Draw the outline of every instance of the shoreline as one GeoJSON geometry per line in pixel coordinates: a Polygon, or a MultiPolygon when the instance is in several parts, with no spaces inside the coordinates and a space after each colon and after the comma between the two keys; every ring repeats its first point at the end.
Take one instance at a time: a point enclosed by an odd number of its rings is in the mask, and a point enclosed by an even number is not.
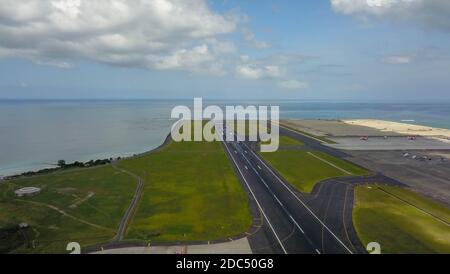
{"type": "MultiPolygon", "coordinates": [[[[345,119],[341,120],[325,119],[281,119],[280,122],[284,121],[317,122],[328,122],[357,127],[362,127],[379,132],[380,136],[384,134],[388,135],[393,134],[400,136],[420,136],[440,141],[450,145],[450,129],[432,127],[423,125],[411,124],[402,122],[374,119],[345,119]]],[[[52,165],[42,165],[41,168],[17,169],[21,171],[2,174],[0,174],[0,181],[16,176],[20,176],[26,173],[37,173],[46,170],[60,170],[56,164],[52,165]]],[[[112,156],[105,156],[104,159],[123,159],[146,154],[160,149],[167,143],[170,138],[170,132],[164,139],[161,144],[151,149],[142,152],[132,153],[133,152],[112,156]]],[[[317,136],[334,137],[334,135],[328,133],[322,132],[324,134],[317,134],[317,132],[310,132],[317,136]]],[[[368,135],[366,134],[355,134],[355,136],[360,135],[368,135]]],[[[82,162],[84,161],[77,160],[73,162],[82,162]]],[[[103,160],[103,158],[99,158],[98,160],[103,160]]],[[[315,128],[313,131],[317,131],[315,128]]]]}
{"type": "MultiPolygon", "coordinates": [[[[99,165],[86,166],[82,167],[81,166],[77,167],[63,168],[57,167],[57,164],[53,165],[48,165],[48,168],[45,168],[33,170],[27,170],[22,172],[9,175],[0,175],[0,182],[3,181],[16,179],[24,177],[29,177],[50,174],[57,171],[69,170],[72,168],[89,168],[99,166],[99,165]],[[35,173],[28,176],[26,173],[35,173]]],[[[164,140],[161,144],[154,148],[140,153],[133,153],[125,156],[109,157],[102,159],[91,160],[87,162],[77,161],[72,162],[67,165],[73,165],[76,163],[80,163],[85,164],[91,161],[95,162],[98,161],[110,160],[111,162],[115,161],[129,158],[134,157],[138,157],[146,154],[155,152],[161,150],[165,146],[171,142],[171,136],[170,132],[166,136],[164,140]]],[[[112,163],[107,163],[103,165],[111,164],[112,163]]]]}
{"type": "Polygon", "coordinates": [[[378,130],[385,133],[393,132],[398,134],[410,136],[410,135],[428,137],[446,141],[450,141],[450,129],[440,128],[421,125],[407,123],[406,122],[399,122],[383,120],[373,119],[347,119],[341,121],[346,124],[353,125],[362,126],[378,130]]]}

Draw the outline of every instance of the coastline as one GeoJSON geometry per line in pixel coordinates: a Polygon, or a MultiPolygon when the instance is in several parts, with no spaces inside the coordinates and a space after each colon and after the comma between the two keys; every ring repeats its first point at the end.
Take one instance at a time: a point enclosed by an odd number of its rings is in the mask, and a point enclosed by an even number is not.
{"type": "MultiPolygon", "coordinates": [[[[62,170],[66,170],[64,168],[54,167],[58,165],[50,165],[46,168],[37,169],[33,170],[27,170],[19,173],[7,175],[0,175],[0,182],[6,180],[16,179],[22,177],[43,175],[62,170]],[[33,174],[27,175],[27,173],[35,173],[33,174]]],[[[125,159],[132,157],[137,157],[151,153],[157,152],[162,149],[168,144],[172,141],[170,132],[169,132],[162,143],[158,146],[152,149],[139,153],[129,153],[129,155],[111,157],[103,159],[90,160],[94,162],[99,161],[103,161],[108,160],[112,162],[115,161],[125,159]]],[[[96,165],[89,166],[79,167],[77,168],[88,168],[98,166],[96,165]]],[[[73,162],[69,165],[73,165],[76,163],[82,163],[84,162],[78,161],[73,162]]],[[[110,162],[105,164],[111,164],[110,162]]]]}
{"type": "MultiPolygon", "coordinates": [[[[323,122],[336,123],[332,126],[339,128],[341,131],[346,126],[354,127],[359,129],[363,127],[378,132],[380,136],[384,134],[388,135],[392,134],[402,136],[421,136],[443,142],[450,145],[450,129],[440,128],[433,127],[385,120],[371,119],[356,119],[334,120],[312,119],[313,120],[301,119],[289,119],[283,121],[317,122],[323,122]]],[[[151,149],[135,153],[131,152],[118,155],[110,156],[106,153],[104,153],[105,157],[100,159],[122,159],[151,153],[160,149],[170,142],[170,132],[159,145],[151,149]]],[[[7,172],[0,174],[0,181],[6,179],[27,173],[38,172],[48,169],[60,170],[55,165],[35,165],[40,167],[26,169],[28,168],[17,168],[18,171],[16,171],[9,173],[7,172]]],[[[319,136],[331,136],[335,135],[325,132],[321,132],[316,129],[309,133],[319,136]]],[[[84,162],[79,160],[77,162],[84,162]]]]}
{"type": "Polygon", "coordinates": [[[398,122],[382,120],[372,119],[353,119],[349,120],[341,120],[345,123],[350,125],[354,125],[367,127],[378,130],[382,132],[392,132],[397,133],[403,135],[408,135],[428,137],[437,139],[446,142],[450,143],[450,129],[438,128],[434,127],[411,124],[403,122],[398,122]]]}

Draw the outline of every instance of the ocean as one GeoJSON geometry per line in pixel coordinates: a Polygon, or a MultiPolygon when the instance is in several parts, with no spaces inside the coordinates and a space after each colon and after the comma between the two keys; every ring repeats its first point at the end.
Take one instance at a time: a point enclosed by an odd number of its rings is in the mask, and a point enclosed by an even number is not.
{"type": "MultiPolygon", "coordinates": [[[[173,122],[170,118],[172,108],[177,105],[193,106],[193,100],[25,100],[2,100],[0,104],[0,177],[54,166],[58,160],[63,159],[67,162],[83,161],[122,156],[128,156],[150,150],[160,145],[169,132],[173,122]]],[[[228,101],[204,101],[204,105],[279,105],[281,119],[347,119],[364,118],[379,119],[425,125],[450,129],[450,103],[374,103],[352,102],[302,101],[228,101]]]]}

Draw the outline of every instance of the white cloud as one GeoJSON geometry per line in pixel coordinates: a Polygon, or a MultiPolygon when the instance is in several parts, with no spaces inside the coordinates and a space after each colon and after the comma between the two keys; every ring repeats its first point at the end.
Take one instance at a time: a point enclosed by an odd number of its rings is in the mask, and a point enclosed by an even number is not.
{"type": "Polygon", "coordinates": [[[237,75],[243,78],[251,79],[272,78],[280,78],[284,77],[287,73],[289,68],[298,64],[303,63],[305,58],[301,55],[297,54],[275,54],[262,58],[254,59],[246,55],[240,56],[240,64],[237,66],[236,71],[237,75]]]}
{"type": "Polygon", "coordinates": [[[409,22],[414,22],[425,27],[450,31],[450,1],[446,0],[331,0],[332,8],[337,12],[348,15],[355,15],[364,18],[371,16],[381,19],[386,18],[390,20],[397,20],[409,22]]]}
{"type": "Polygon", "coordinates": [[[36,63],[68,67],[73,60],[83,59],[107,64],[142,67],[158,69],[179,69],[197,72],[203,70],[199,66],[209,68],[221,66],[217,56],[233,50],[233,45],[225,41],[218,42],[215,38],[221,35],[233,32],[239,23],[236,17],[219,14],[209,9],[206,0],[40,0],[0,0],[0,55],[26,58],[36,63]]]}
{"type": "Polygon", "coordinates": [[[397,56],[387,56],[382,59],[383,64],[384,63],[391,64],[408,64],[412,62],[412,57],[410,56],[402,55],[404,56],[399,55],[397,56]]]}
{"type": "Polygon", "coordinates": [[[305,89],[309,87],[309,83],[307,82],[300,81],[296,80],[285,80],[287,81],[282,81],[277,84],[281,87],[281,88],[293,90],[298,90],[305,89]]]}
{"type": "Polygon", "coordinates": [[[277,78],[282,77],[285,73],[284,69],[283,69],[278,66],[273,65],[261,66],[252,65],[248,64],[243,64],[245,65],[239,65],[236,70],[237,73],[239,77],[250,79],[273,78],[277,78]]]}
{"type": "Polygon", "coordinates": [[[271,48],[271,46],[269,43],[262,41],[258,41],[255,36],[253,32],[252,32],[247,28],[243,28],[241,31],[243,35],[243,37],[247,44],[248,45],[254,48],[259,49],[264,49],[271,48]]]}

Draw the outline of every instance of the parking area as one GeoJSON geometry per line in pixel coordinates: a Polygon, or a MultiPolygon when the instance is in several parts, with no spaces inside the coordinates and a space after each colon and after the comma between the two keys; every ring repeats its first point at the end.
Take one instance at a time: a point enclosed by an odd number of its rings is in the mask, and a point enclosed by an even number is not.
{"type": "Polygon", "coordinates": [[[442,151],[437,150],[433,151],[416,150],[400,151],[360,151],[355,150],[346,152],[353,156],[349,160],[376,172],[381,172],[390,177],[398,180],[406,184],[416,191],[440,201],[450,206],[450,151],[446,150],[442,151]]]}
{"type": "Polygon", "coordinates": [[[357,137],[329,137],[327,138],[337,143],[328,145],[338,149],[349,150],[418,150],[450,150],[450,142],[447,142],[433,138],[427,137],[416,137],[412,139],[405,136],[391,136],[387,137],[367,137],[367,140],[357,137]]]}

